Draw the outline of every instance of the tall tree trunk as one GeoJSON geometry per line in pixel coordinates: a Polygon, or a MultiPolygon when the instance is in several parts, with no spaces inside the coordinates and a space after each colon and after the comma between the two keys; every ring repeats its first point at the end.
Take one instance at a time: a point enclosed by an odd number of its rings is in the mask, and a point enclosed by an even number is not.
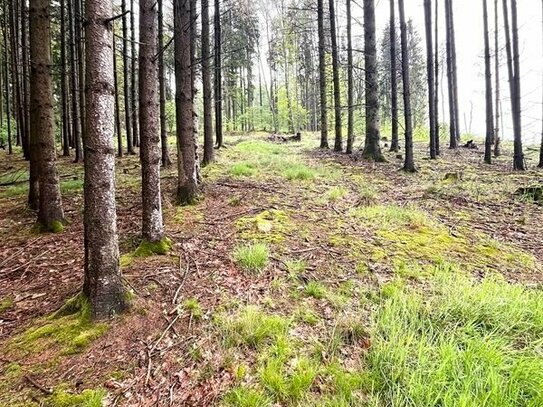
{"type": "Polygon", "coordinates": [[[455,87],[453,57],[453,37],[452,22],[450,14],[450,10],[452,9],[451,0],[445,0],[446,31],[446,43],[447,65],[447,70],[449,105],[449,111],[450,121],[449,125],[450,137],[449,148],[454,149],[458,148],[458,139],[457,134],[459,133],[457,127],[458,120],[456,116],[458,113],[456,106],[455,94],[454,87],[455,87]]]}
{"type": "Polygon", "coordinates": [[[334,150],[339,152],[343,150],[342,131],[342,123],[341,94],[339,72],[339,60],[337,40],[336,20],[335,11],[335,0],[329,0],[330,23],[331,37],[332,59],[333,80],[334,90],[335,123],[335,135],[334,150]]]}
{"type": "MultiPolygon", "coordinates": [[[[541,124],[542,126],[541,137],[541,141],[540,154],[538,166],[539,168],[543,168],[543,114],[542,116],[542,120],[541,124]]],[[[542,7],[542,13],[543,11],[543,0],[542,1],[541,3],[542,7]]],[[[542,98],[542,110],[543,108],[543,96],[542,98]]],[[[542,90],[542,97],[543,95],[543,88],[542,90]]],[[[542,26],[543,28],[543,23],[542,26]]],[[[7,83],[7,78],[6,81],[7,83]]]]}
{"type": "Polygon", "coordinates": [[[365,88],[366,122],[366,130],[365,147],[363,153],[365,158],[379,162],[385,161],[381,151],[380,142],[379,83],[377,61],[376,32],[375,11],[375,0],[364,0],[364,36],[365,44],[364,48],[365,60],[365,88]]]}
{"type": "Polygon", "coordinates": [[[495,27],[494,40],[494,50],[495,54],[494,58],[495,64],[495,121],[494,146],[494,156],[498,158],[501,154],[501,137],[500,133],[501,105],[500,88],[501,90],[500,79],[499,36],[499,0],[494,0],[495,27]]]}
{"type": "Polygon", "coordinates": [[[178,179],[177,200],[179,204],[190,204],[194,202],[197,196],[197,181],[198,177],[195,156],[193,108],[193,97],[191,59],[191,32],[189,28],[191,23],[190,16],[190,5],[188,0],[174,0],[174,28],[176,99],[176,117],[178,160],[178,179]]]}
{"type": "Polygon", "coordinates": [[[28,54],[28,37],[27,39],[28,31],[28,13],[27,2],[26,0],[22,0],[21,5],[21,62],[22,68],[21,89],[22,95],[21,99],[22,107],[22,113],[23,128],[26,135],[24,137],[28,140],[30,131],[30,83],[29,66],[30,62],[28,54]]]}
{"type": "Polygon", "coordinates": [[[514,170],[525,170],[526,168],[523,151],[522,138],[521,111],[521,94],[520,71],[520,61],[519,48],[518,29],[517,0],[511,0],[511,19],[512,41],[513,54],[514,86],[515,90],[514,95],[514,109],[513,113],[514,127],[514,170]]]}
{"type": "Polygon", "coordinates": [[[397,70],[396,34],[395,7],[395,0],[390,0],[390,20],[389,24],[390,34],[390,64],[391,86],[391,111],[392,131],[390,151],[397,152],[399,151],[399,126],[398,113],[397,70]]]}
{"type": "Polygon", "coordinates": [[[135,13],[135,4],[134,0],[131,0],[130,26],[131,28],[131,73],[130,77],[131,85],[130,83],[131,97],[130,96],[131,106],[132,130],[133,142],[133,146],[139,147],[140,142],[138,112],[137,85],[137,51],[135,13]]]}
{"type": "Polygon", "coordinates": [[[437,107],[435,104],[435,87],[433,45],[432,14],[432,5],[431,0],[424,0],[425,25],[426,37],[427,59],[427,70],[428,92],[429,117],[430,129],[430,159],[437,159],[436,142],[436,128],[435,124],[437,107]]]}
{"type": "Polygon", "coordinates": [[[202,56],[202,71],[203,93],[204,125],[204,151],[203,164],[206,165],[212,162],[214,158],[213,133],[212,112],[212,94],[211,79],[210,56],[210,34],[209,11],[209,0],[202,0],[201,3],[202,35],[201,44],[202,56]]]}
{"type": "Polygon", "coordinates": [[[220,4],[220,0],[215,0],[214,21],[214,37],[215,41],[214,71],[215,75],[214,79],[215,87],[215,130],[216,144],[217,148],[221,148],[223,145],[223,121],[222,100],[223,96],[222,87],[222,34],[221,25],[220,4]]]}
{"type": "Polygon", "coordinates": [[[122,129],[121,125],[120,102],[118,80],[118,69],[117,65],[116,44],[115,34],[113,34],[112,46],[113,50],[113,59],[114,81],[115,103],[115,126],[117,134],[117,153],[118,157],[123,157],[122,129]]]}
{"type": "Polygon", "coordinates": [[[79,162],[83,159],[81,133],[82,131],[82,123],[80,115],[80,107],[79,103],[80,99],[79,86],[79,80],[77,60],[76,27],[76,21],[74,1],[78,0],[68,0],[69,25],[70,37],[70,63],[71,73],[70,75],[72,100],[71,98],[72,122],[72,131],[74,140],[75,152],[74,162],[79,162]]]}
{"type": "Polygon", "coordinates": [[[490,46],[489,32],[488,13],[487,0],[483,0],[483,20],[485,57],[485,88],[486,110],[486,127],[485,150],[485,155],[484,159],[485,163],[490,164],[492,163],[492,148],[494,133],[493,103],[492,80],[490,46]]]}
{"type": "Polygon", "coordinates": [[[159,83],[159,91],[160,95],[159,99],[160,111],[160,126],[161,148],[161,152],[162,156],[161,161],[163,167],[169,167],[171,164],[171,160],[169,154],[169,149],[167,128],[166,119],[166,77],[164,61],[164,43],[163,0],[158,0],[158,59],[159,83]]]}
{"type": "Polygon", "coordinates": [[[320,98],[321,124],[320,122],[321,130],[321,135],[320,148],[329,149],[328,136],[328,124],[327,91],[326,62],[326,53],[325,46],[326,48],[324,26],[324,0],[318,0],[317,13],[318,11],[318,43],[319,65],[319,76],[320,98]]]}
{"type": "Polygon", "coordinates": [[[2,29],[3,35],[3,57],[4,55],[3,66],[4,81],[5,95],[6,119],[7,128],[8,150],[8,154],[13,154],[12,130],[11,127],[11,116],[12,116],[10,100],[11,100],[9,80],[10,80],[9,65],[9,61],[8,38],[7,39],[8,33],[6,19],[6,1],[3,4],[4,9],[3,18],[3,25],[2,29]]]}
{"type": "Polygon", "coordinates": [[[123,67],[124,99],[125,124],[127,143],[127,152],[130,156],[135,154],[133,142],[132,129],[132,119],[130,97],[130,95],[129,57],[128,52],[129,52],[128,29],[128,19],[126,16],[127,9],[126,0],[122,0],[121,9],[123,14],[122,21],[123,47],[123,67]]]}
{"type": "Polygon", "coordinates": [[[199,119],[195,103],[198,91],[196,84],[197,74],[197,66],[198,64],[196,52],[197,48],[197,15],[196,0],[189,0],[190,18],[190,62],[191,72],[192,102],[193,134],[193,139],[195,157],[194,159],[196,170],[197,183],[201,183],[199,148],[199,119]]]}
{"type": "Polygon", "coordinates": [[[347,139],[346,153],[351,154],[353,150],[354,138],[354,88],[353,65],[352,33],[351,0],[346,0],[347,12],[347,54],[348,52],[347,61],[347,72],[348,112],[347,139]]]}
{"type": "MultiPolygon", "coordinates": [[[[76,17],[74,18],[77,50],[78,70],[78,82],[79,88],[77,92],[79,95],[79,107],[80,113],[79,113],[81,124],[81,138],[84,142],[86,129],[85,125],[86,109],[86,103],[85,90],[86,86],[85,51],[85,42],[83,39],[84,24],[82,11],[83,0],[75,0],[76,9],[75,12],[76,17]]],[[[81,149],[79,158],[84,161],[85,149],[81,149]]]]}
{"type": "Polygon", "coordinates": [[[155,0],[139,0],[139,33],[140,37],[139,62],[139,73],[140,121],[141,139],[140,150],[142,169],[142,238],[146,241],[152,243],[162,242],[164,238],[164,231],[161,199],[160,166],[161,157],[159,144],[160,140],[159,127],[159,117],[160,113],[158,91],[158,70],[156,57],[157,51],[157,5],[155,0]]]}
{"type": "Polygon", "coordinates": [[[440,69],[439,53],[439,0],[435,0],[435,25],[434,29],[435,41],[434,66],[434,71],[435,87],[434,92],[435,102],[435,131],[436,153],[439,157],[440,153],[440,133],[439,110],[439,67],[440,69]]]}
{"type": "Polygon", "coordinates": [[[86,128],[84,141],[87,154],[85,161],[84,202],[85,252],[85,276],[83,290],[91,305],[91,314],[94,319],[104,319],[121,312],[126,308],[125,293],[120,273],[115,194],[115,152],[112,136],[114,129],[114,91],[113,58],[111,46],[112,26],[110,22],[106,23],[107,19],[112,17],[112,0],[86,0],[86,17],[87,64],[87,99],[86,128]]]}
{"type": "Polygon", "coordinates": [[[56,232],[61,231],[64,218],[58,173],[56,165],[55,137],[54,128],[54,113],[52,89],[51,57],[50,48],[50,0],[30,0],[30,44],[31,76],[30,103],[32,116],[31,125],[31,139],[36,148],[34,152],[39,159],[37,160],[39,177],[39,201],[38,222],[44,231],[56,232]]]}
{"type": "Polygon", "coordinates": [[[401,31],[402,72],[404,100],[405,132],[405,157],[403,170],[407,172],[414,172],[416,171],[413,154],[413,131],[412,116],[411,101],[410,78],[410,70],[407,33],[407,28],[405,16],[404,0],[399,0],[400,27],[401,31]]]}
{"type": "Polygon", "coordinates": [[[69,139],[70,139],[69,132],[68,107],[67,92],[67,82],[66,51],[66,19],[65,14],[66,0],[60,0],[60,31],[61,41],[60,48],[61,70],[60,74],[61,90],[61,115],[62,129],[63,151],[63,156],[70,156],[69,139]]]}

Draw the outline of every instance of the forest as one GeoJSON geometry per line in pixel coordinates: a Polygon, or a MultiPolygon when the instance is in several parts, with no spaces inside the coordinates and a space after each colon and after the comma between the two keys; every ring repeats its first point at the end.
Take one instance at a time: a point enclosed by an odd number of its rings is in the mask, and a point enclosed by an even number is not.
{"type": "Polygon", "coordinates": [[[0,407],[193,406],[244,407],[543,407],[543,0],[183,0],[0,0],[0,407]]]}

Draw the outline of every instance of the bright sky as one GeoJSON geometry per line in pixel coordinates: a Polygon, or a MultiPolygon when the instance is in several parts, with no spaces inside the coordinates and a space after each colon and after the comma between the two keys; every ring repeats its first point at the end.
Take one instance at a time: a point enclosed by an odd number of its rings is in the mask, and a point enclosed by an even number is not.
{"type": "MultiPolygon", "coordinates": [[[[472,133],[483,134],[485,130],[485,111],[484,64],[483,53],[484,49],[482,0],[454,0],[458,69],[461,132],[470,131],[470,113],[473,105],[473,118],[471,128],[472,133]]],[[[538,143],[541,137],[542,125],[543,60],[542,7],[543,0],[518,0],[520,55],[521,60],[522,122],[524,140],[528,143],[538,143]]],[[[505,134],[506,139],[512,138],[512,127],[509,112],[511,108],[509,96],[506,61],[504,51],[501,70],[502,106],[505,134]]],[[[412,18],[420,34],[424,39],[424,21],[423,0],[405,0],[407,17],[412,18]]],[[[376,0],[377,7],[378,31],[381,32],[389,17],[389,0],[376,0]]],[[[491,43],[493,47],[494,17],[494,0],[488,0],[491,35],[491,43]]],[[[440,25],[444,29],[443,0],[439,0],[441,18],[440,25]]],[[[500,29],[503,35],[502,4],[499,0],[500,29]]],[[[358,9],[356,13],[361,18],[363,13],[358,9]]],[[[358,4],[362,5],[362,0],[355,0],[358,4]]],[[[440,35],[444,40],[444,31],[440,35]]]]}

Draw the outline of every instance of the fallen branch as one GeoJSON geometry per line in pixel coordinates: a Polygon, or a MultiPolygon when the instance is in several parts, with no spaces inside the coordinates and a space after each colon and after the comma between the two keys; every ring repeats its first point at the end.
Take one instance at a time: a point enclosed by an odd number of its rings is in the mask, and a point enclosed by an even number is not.
{"type": "Polygon", "coordinates": [[[44,393],[48,395],[54,394],[52,390],[45,387],[36,381],[31,376],[27,375],[25,375],[24,378],[32,385],[44,393]]]}

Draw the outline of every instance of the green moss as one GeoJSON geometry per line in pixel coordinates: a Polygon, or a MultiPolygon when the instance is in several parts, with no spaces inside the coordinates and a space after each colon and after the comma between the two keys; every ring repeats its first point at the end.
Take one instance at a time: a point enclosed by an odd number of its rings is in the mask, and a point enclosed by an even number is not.
{"type": "Polygon", "coordinates": [[[13,306],[13,302],[12,298],[8,297],[6,297],[0,300],[0,315],[9,309],[13,306]]]}
{"type": "Polygon", "coordinates": [[[36,233],[60,233],[64,231],[64,223],[61,221],[53,221],[48,224],[47,225],[39,222],[35,224],[34,231],[36,233]]]}
{"type": "Polygon", "coordinates": [[[44,405],[47,407],[102,407],[102,402],[106,394],[104,390],[95,390],[87,389],[78,394],[70,393],[63,389],[57,390],[49,397],[45,400],[44,405]]]}
{"type": "Polygon", "coordinates": [[[161,240],[156,242],[151,242],[144,240],[142,241],[134,253],[134,257],[149,257],[155,255],[166,255],[170,251],[172,246],[172,241],[166,237],[161,240]]]}
{"type": "Polygon", "coordinates": [[[31,327],[21,334],[15,337],[9,344],[9,348],[24,354],[33,354],[38,353],[44,349],[53,346],[57,348],[60,355],[79,353],[93,341],[103,335],[106,331],[108,327],[106,323],[92,323],[91,316],[90,306],[87,300],[80,294],[67,302],[64,306],[51,316],[38,321],[35,325],[31,327]]]}
{"type": "Polygon", "coordinates": [[[199,302],[196,298],[190,298],[188,299],[187,299],[183,302],[182,307],[185,311],[189,312],[192,317],[196,319],[198,319],[202,318],[203,314],[203,312],[201,306],[199,302]]]}
{"type": "Polygon", "coordinates": [[[240,218],[236,223],[236,227],[240,233],[240,237],[245,240],[260,240],[272,243],[280,243],[284,241],[286,234],[293,230],[295,226],[291,223],[289,215],[285,211],[272,209],[273,210],[266,210],[254,216],[248,216],[240,218]]]}

